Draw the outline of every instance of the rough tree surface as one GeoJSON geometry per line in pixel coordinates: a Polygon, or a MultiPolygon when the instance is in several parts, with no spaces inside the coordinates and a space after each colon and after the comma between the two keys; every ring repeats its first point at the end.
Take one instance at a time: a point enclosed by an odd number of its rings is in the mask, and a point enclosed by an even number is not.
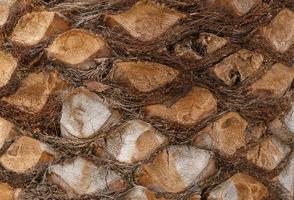
{"type": "Polygon", "coordinates": [[[0,0],[0,200],[209,200],[294,200],[294,5],[294,0],[0,0]]]}

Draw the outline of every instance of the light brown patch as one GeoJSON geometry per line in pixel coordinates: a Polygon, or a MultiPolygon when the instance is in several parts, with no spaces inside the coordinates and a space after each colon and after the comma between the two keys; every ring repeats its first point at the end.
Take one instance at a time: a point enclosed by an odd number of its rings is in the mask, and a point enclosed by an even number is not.
{"type": "Polygon", "coordinates": [[[268,196],[269,194],[267,187],[266,187],[260,182],[256,180],[250,176],[241,173],[237,173],[227,180],[211,190],[208,196],[208,200],[225,200],[229,197],[231,198],[229,199],[244,200],[261,200],[268,196]]]}
{"type": "Polygon", "coordinates": [[[152,164],[146,164],[141,167],[143,174],[142,176],[139,176],[138,181],[141,184],[153,190],[160,191],[175,192],[179,192],[184,190],[185,189],[185,185],[182,180],[181,177],[176,170],[174,157],[173,157],[168,154],[168,150],[165,150],[157,156],[153,161],[152,164]]]}
{"type": "Polygon", "coordinates": [[[94,57],[100,58],[105,57],[109,57],[111,54],[110,50],[103,38],[99,36],[94,35],[84,30],[78,29],[73,29],[58,36],[49,47],[47,50],[47,54],[49,58],[54,59],[70,67],[81,69],[88,69],[94,62],[94,57]]]}
{"type": "Polygon", "coordinates": [[[157,5],[151,1],[140,1],[134,5],[131,9],[123,13],[115,15],[108,15],[107,20],[110,26],[120,26],[124,29],[133,37],[145,42],[155,39],[165,32],[172,26],[180,19],[185,17],[185,15],[176,11],[157,5]]]}
{"type": "Polygon", "coordinates": [[[69,26],[66,20],[60,13],[54,12],[43,11],[41,12],[34,12],[26,14],[22,16],[13,30],[11,37],[11,40],[17,43],[22,45],[29,46],[35,45],[47,39],[52,36],[63,32],[69,29],[69,26]]]}
{"type": "Polygon", "coordinates": [[[289,146],[285,144],[284,144],[278,139],[274,137],[270,137],[265,140],[259,144],[250,149],[247,153],[246,157],[248,161],[261,168],[267,170],[272,170],[277,167],[282,160],[289,154],[291,150],[289,146]]]}
{"type": "Polygon", "coordinates": [[[135,89],[140,92],[150,92],[159,88],[174,80],[179,74],[178,70],[172,68],[167,66],[156,63],[146,62],[119,62],[115,63],[112,74],[112,79],[118,82],[125,84],[130,87],[135,89]]]}
{"type": "Polygon", "coordinates": [[[215,76],[222,81],[227,85],[231,86],[235,84],[239,81],[241,82],[245,80],[254,74],[261,66],[263,62],[263,57],[261,54],[253,52],[250,51],[245,49],[242,49],[237,52],[229,56],[224,59],[219,63],[213,66],[210,71],[215,76]]]}
{"type": "Polygon", "coordinates": [[[259,79],[255,82],[248,88],[251,90],[252,95],[263,96],[268,96],[278,98],[283,96],[290,87],[294,77],[294,68],[291,68],[279,63],[276,63],[259,79]]]}
{"type": "Polygon", "coordinates": [[[188,126],[190,125],[194,125],[217,111],[217,103],[214,97],[210,91],[206,89],[198,87],[194,87],[187,95],[179,99],[176,103],[169,107],[165,105],[161,104],[150,105],[145,107],[145,111],[146,117],[158,117],[168,121],[174,122],[179,124],[188,126]]]}
{"type": "Polygon", "coordinates": [[[260,30],[262,36],[269,42],[273,49],[281,53],[283,53],[287,51],[294,43],[294,12],[289,9],[286,8],[281,11],[278,14],[271,22],[270,24],[264,27],[260,30]]]}
{"type": "Polygon", "coordinates": [[[52,162],[54,158],[53,152],[46,146],[42,143],[37,140],[34,139],[26,136],[22,136],[22,137],[12,144],[6,152],[0,157],[0,161],[3,167],[4,167],[8,170],[19,173],[24,173],[40,165],[52,162]]]}
{"type": "Polygon", "coordinates": [[[3,97],[2,100],[16,107],[21,110],[32,114],[37,113],[41,111],[45,105],[50,95],[52,95],[60,92],[68,85],[65,81],[61,79],[56,70],[51,72],[47,72],[33,73],[29,74],[26,78],[22,80],[21,84],[16,93],[11,95],[7,97],[3,97]]]}
{"type": "Polygon", "coordinates": [[[17,66],[17,61],[12,55],[0,50],[0,88],[6,85],[10,80],[17,66]]]}
{"type": "Polygon", "coordinates": [[[197,132],[196,136],[194,140],[194,144],[199,147],[217,150],[223,155],[230,156],[234,154],[236,150],[246,145],[246,128],[248,124],[238,113],[233,112],[229,112],[221,117],[220,119],[214,122],[198,133],[197,132]]]}

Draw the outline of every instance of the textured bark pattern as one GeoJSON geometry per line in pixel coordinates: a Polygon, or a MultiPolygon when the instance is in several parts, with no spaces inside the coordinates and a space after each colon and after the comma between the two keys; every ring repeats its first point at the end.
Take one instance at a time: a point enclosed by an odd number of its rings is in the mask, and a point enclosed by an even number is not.
{"type": "Polygon", "coordinates": [[[0,0],[0,200],[94,200],[98,199],[143,200],[292,200],[294,196],[294,91],[294,4],[292,0],[94,0],[0,0]]]}

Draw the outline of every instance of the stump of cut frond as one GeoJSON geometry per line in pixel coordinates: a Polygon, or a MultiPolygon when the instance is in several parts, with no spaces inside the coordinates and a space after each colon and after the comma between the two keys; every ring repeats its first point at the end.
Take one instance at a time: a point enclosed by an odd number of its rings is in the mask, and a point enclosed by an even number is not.
{"type": "Polygon", "coordinates": [[[47,164],[53,161],[56,155],[50,147],[43,143],[39,141],[32,138],[26,136],[22,136],[13,143],[12,143],[8,149],[0,158],[0,162],[3,167],[8,170],[13,172],[20,173],[27,173],[33,170],[37,167],[41,165],[47,164]]]}
{"type": "Polygon", "coordinates": [[[30,0],[4,0],[0,2],[0,31],[8,21],[14,17],[19,13],[25,10],[29,6],[32,1],[30,0]]]}
{"type": "Polygon", "coordinates": [[[62,34],[57,37],[49,47],[47,50],[48,57],[55,60],[60,63],[64,64],[65,66],[79,69],[83,69],[85,70],[90,68],[94,63],[94,58],[110,57],[111,53],[109,48],[107,44],[102,37],[80,29],[73,29],[62,34]]]}
{"type": "Polygon", "coordinates": [[[10,185],[6,183],[0,182],[0,189],[1,199],[6,200],[22,200],[23,198],[23,194],[22,190],[18,188],[14,188],[10,186],[10,185]]]}
{"type": "Polygon", "coordinates": [[[6,86],[9,82],[12,77],[13,74],[16,69],[17,65],[18,61],[17,63],[16,57],[15,59],[10,53],[3,51],[0,50],[0,61],[1,65],[0,66],[0,75],[1,73],[0,82],[0,88],[6,86]]]}
{"type": "Polygon", "coordinates": [[[36,45],[41,42],[44,41],[50,37],[63,32],[70,28],[64,16],[59,13],[55,12],[41,11],[43,12],[35,12],[29,13],[21,17],[13,30],[11,37],[11,40],[19,45],[28,46],[36,45]]]}

